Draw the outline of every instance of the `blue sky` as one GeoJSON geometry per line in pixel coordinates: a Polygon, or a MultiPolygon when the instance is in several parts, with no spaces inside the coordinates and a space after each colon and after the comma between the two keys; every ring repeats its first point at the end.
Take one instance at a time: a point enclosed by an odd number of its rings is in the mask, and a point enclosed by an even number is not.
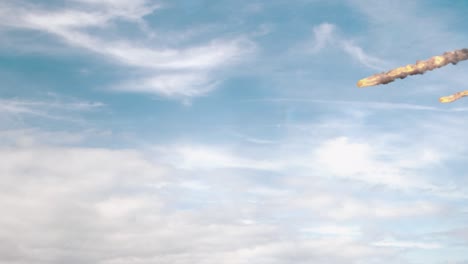
{"type": "Polygon", "coordinates": [[[466,167],[468,148],[465,99],[441,105],[437,98],[466,89],[466,61],[382,86],[358,89],[355,82],[364,77],[467,46],[467,4],[463,2],[431,1],[298,0],[256,1],[47,0],[41,1],[4,1],[0,3],[0,191],[0,263],[237,263],[338,263],[468,264],[468,176],[466,167]]]}

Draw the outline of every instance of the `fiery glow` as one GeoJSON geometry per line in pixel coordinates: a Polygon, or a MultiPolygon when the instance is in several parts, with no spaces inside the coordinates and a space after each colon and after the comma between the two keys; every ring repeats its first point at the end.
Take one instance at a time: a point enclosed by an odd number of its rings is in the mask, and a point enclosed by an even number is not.
{"type": "MultiPolygon", "coordinates": [[[[408,65],[391,70],[387,72],[379,73],[363,79],[359,80],[357,84],[358,87],[364,87],[390,83],[399,78],[403,79],[410,75],[422,74],[429,71],[442,67],[450,63],[454,64],[454,65],[461,61],[468,59],[468,49],[463,49],[447,52],[439,56],[435,56],[427,60],[421,61],[417,61],[416,64],[408,65]]],[[[462,97],[467,95],[468,91],[463,91],[450,96],[442,97],[438,101],[445,103],[454,101],[462,97]]]]}
{"type": "Polygon", "coordinates": [[[448,103],[452,102],[461,98],[461,97],[468,96],[468,90],[464,91],[458,92],[452,95],[446,96],[439,98],[439,101],[442,103],[448,103]]]}

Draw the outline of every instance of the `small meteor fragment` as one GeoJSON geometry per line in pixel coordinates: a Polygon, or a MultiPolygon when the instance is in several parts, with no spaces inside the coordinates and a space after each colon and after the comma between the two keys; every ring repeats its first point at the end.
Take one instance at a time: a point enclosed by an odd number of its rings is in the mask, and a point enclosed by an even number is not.
{"type": "Polygon", "coordinates": [[[439,98],[439,101],[442,103],[449,103],[459,99],[465,96],[468,96],[468,90],[463,91],[459,92],[458,92],[452,95],[446,96],[439,98]]]}
{"type": "MultiPolygon", "coordinates": [[[[410,75],[422,74],[426,72],[445,66],[450,63],[454,64],[454,65],[463,60],[468,60],[468,48],[447,52],[441,55],[432,57],[430,59],[422,61],[417,61],[416,64],[411,64],[391,70],[387,72],[376,74],[358,81],[357,86],[360,87],[365,87],[389,83],[399,78],[403,79],[410,75]]],[[[439,102],[445,103],[452,102],[464,96],[468,96],[468,91],[463,91],[452,95],[439,98],[439,102]]]]}

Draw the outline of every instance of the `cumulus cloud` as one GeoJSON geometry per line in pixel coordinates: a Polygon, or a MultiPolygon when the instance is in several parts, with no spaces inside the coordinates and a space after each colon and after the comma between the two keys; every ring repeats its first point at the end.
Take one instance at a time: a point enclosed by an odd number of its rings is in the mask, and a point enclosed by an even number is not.
{"type": "Polygon", "coordinates": [[[383,184],[399,188],[417,187],[422,188],[427,188],[431,186],[424,183],[424,182],[417,179],[415,175],[409,176],[402,170],[387,161],[383,162],[378,160],[378,155],[369,143],[353,143],[348,141],[350,140],[344,136],[324,142],[317,150],[316,157],[320,167],[338,177],[351,178],[364,181],[373,184],[383,184]]]}
{"type": "Polygon", "coordinates": [[[6,252],[2,256],[10,262],[58,263],[80,263],[84,262],[105,263],[213,263],[221,261],[225,263],[248,263],[252,262],[285,263],[293,260],[323,263],[347,263],[351,260],[379,257],[390,253],[373,249],[371,245],[341,238],[304,239],[298,240],[288,234],[287,230],[278,225],[256,222],[247,225],[225,217],[217,219],[219,213],[231,214],[229,210],[236,210],[236,214],[242,214],[242,207],[227,209],[216,207],[212,209],[187,210],[177,208],[176,198],[182,193],[177,194],[177,171],[149,160],[139,152],[131,150],[115,150],[91,148],[37,147],[4,148],[0,149],[2,182],[0,203],[2,207],[0,252],[6,252]]]}
{"type": "MultiPolygon", "coordinates": [[[[3,208],[0,229],[0,252],[4,252],[10,262],[61,263],[91,262],[96,263],[220,263],[277,263],[302,262],[329,263],[357,263],[365,261],[384,263],[389,258],[395,258],[401,250],[423,250],[432,247],[412,232],[406,233],[404,240],[382,240],[381,236],[374,236],[372,232],[385,233],[389,224],[412,222],[448,217],[457,211],[442,201],[433,201],[430,191],[420,198],[393,188],[371,189],[376,183],[410,189],[417,192],[418,186],[407,185],[414,179],[403,179],[405,184],[395,185],[394,181],[381,176],[391,165],[400,173],[408,168],[421,169],[434,161],[446,158],[433,155],[439,151],[422,151],[427,148],[402,148],[401,153],[418,154],[404,157],[412,160],[421,153],[425,153],[418,162],[410,164],[400,163],[401,159],[390,159],[388,164],[382,161],[391,149],[380,143],[388,135],[379,135],[369,142],[364,142],[352,137],[335,137],[319,131],[322,136],[314,138],[315,145],[307,137],[297,138],[300,147],[294,148],[293,155],[288,150],[294,142],[285,137],[275,144],[269,144],[266,153],[263,144],[253,144],[241,149],[218,144],[194,143],[152,146],[149,150],[72,147],[27,144],[0,147],[0,172],[2,179],[0,203],[3,208]],[[405,197],[400,201],[388,200],[389,196],[405,197]],[[376,224],[377,230],[369,231],[376,224]]],[[[456,138],[464,138],[463,133],[453,135],[458,129],[448,133],[456,138]]],[[[323,128],[325,124],[315,124],[312,130],[323,128]]],[[[354,120],[347,120],[354,123],[354,129],[360,129],[354,120]]],[[[442,249],[445,243],[437,241],[442,249]]]]}
{"type": "MultiPolygon", "coordinates": [[[[379,221],[416,221],[421,217],[440,217],[447,211],[443,204],[413,199],[404,203],[387,201],[375,193],[372,200],[358,197],[350,188],[353,182],[328,181],[325,174],[318,177],[311,175],[311,169],[299,157],[279,158],[287,156],[278,144],[271,145],[275,153],[252,152],[221,146],[198,143],[157,146],[146,152],[133,149],[118,149],[37,145],[2,146],[0,150],[2,183],[0,201],[3,211],[0,228],[0,250],[12,262],[59,263],[63,262],[124,263],[212,263],[221,261],[229,263],[287,263],[291,262],[344,263],[372,260],[378,263],[395,256],[402,247],[417,250],[428,246],[420,242],[390,243],[369,237],[367,224],[379,221]],[[251,174],[248,170],[259,170],[261,174],[251,174]]],[[[356,153],[356,165],[372,165],[378,152],[375,147],[340,137],[326,141],[313,148],[323,154],[321,163],[333,157],[327,153],[336,151],[346,159],[356,153]]],[[[301,152],[308,163],[315,163],[314,157],[301,152]]],[[[348,164],[349,170],[353,171],[353,164],[348,164]]]]}

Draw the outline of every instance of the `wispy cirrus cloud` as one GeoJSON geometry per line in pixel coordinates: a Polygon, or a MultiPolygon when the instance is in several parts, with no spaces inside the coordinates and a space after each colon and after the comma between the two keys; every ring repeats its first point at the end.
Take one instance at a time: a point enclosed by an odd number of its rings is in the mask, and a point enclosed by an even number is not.
{"type": "Polygon", "coordinates": [[[9,12],[5,12],[4,16],[0,21],[0,25],[10,28],[34,30],[49,33],[70,46],[99,54],[122,65],[136,68],[144,76],[137,78],[131,77],[131,84],[118,85],[116,89],[121,91],[154,93],[169,97],[194,97],[208,92],[216,87],[216,83],[221,80],[215,74],[220,68],[234,64],[255,49],[253,42],[242,36],[225,39],[220,38],[211,40],[204,44],[194,44],[190,47],[167,47],[163,40],[157,45],[148,43],[148,38],[132,39],[119,39],[107,38],[98,33],[92,33],[92,29],[107,30],[114,30],[119,27],[113,22],[124,19],[134,23],[143,31],[151,30],[143,18],[159,8],[159,4],[152,4],[148,1],[137,1],[130,3],[119,1],[109,1],[101,2],[95,1],[75,0],[77,4],[68,9],[50,10],[40,6],[28,4],[3,4],[9,12]],[[12,18],[11,13],[17,14],[12,18]]]}
{"type": "MultiPolygon", "coordinates": [[[[314,179],[327,179],[351,181],[357,183],[363,183],[369,186],[380,186],[387,189],[406,192],[417,191],[440,197],[449,197],[451,192],[456,197],[463,198],[466,194],[454,192],[452,183],[443,184],[430,178],[424,177],[418,172],[425,172],[427,167],[436,167],[450,157],[440,154],[436,147],[420,146],[402,149],[396,149],[385,143],[385,134],[381,139],[377,139],[373,142],[364,142],[358,138],[338,137],[326,137],[320,140],[319,144],[303,144],[292,153],[286,151],[291,143],[282,141],[271,144],[270,149],[276,150],[270,153],[251,151],[256,154],[249,155],[227,146],[200,144],[180,144],[164,146],[155,146],[150,149],[156,156],[160,156],[164,162],[181,169],[208,171],[219,170],[233,170],[246,169],[264,171],[274,173],[293,173],[298,175],[309,175],[310,170],[314,172],[314,179]]],[[[439,212],[442,208],[423,203],[415,206],[427,213],[439,212]]],[[[392,215],[392,210],[383,207],[372,213],[378,216],[392,215]]],[[[409,215],[414,208],[407,212],[409,215]]],[[[454,153],[450,155],[458,155],[454,153]]]]}
{"type": "Polygon", "coordinates": [[[121,84],[114,86],[114,90],[133,92],[152,92],[171,97],[176,96],[193,97],[202,95],[214,89],[218,82],[212,79],[205,74],[198,73],[194,74],[195,73],[172,73],[164,75],[149,77],[150,78],[127,81],[121,84]]]}
{"type": "Polygon", "coordinates": [[[102,109],[105,105],[101,102],[85,101],[72,98],[73,99],[67,98],[68,99],[61,98],[63,99],[49,100],[34,100],[12,99],[0,99],[0,118],[4,118],[19,117],[23,118],[32,117],[36,117],[54,120],[63,120],[74,121],[71,117],[79,113],[84,113],[102,109]]]}
{"type": "Polygon", "coordinates": [[[367,53],[360,47],[355,44],[351,41],[345,40],[347,41],[342,41],[341,46],[344,51],[359,62],[369,68],[380,71],[385,69],[388,64],[387,62],[382,59],[378,58],[367,53]]]}
{"type": "Polygon", "coordinates": [[[176,167],[188,169],[208,169],[208,170],[228,168],[235,169],[248,169],[269,170],[274,171],[280,169],[284,163],[279,163],[269,159],[261,160],[251,158],[243,157],[225,147],[187,144],[188,145],[165,146],[155,146],[154,151],[163,157],[166,162],[176,167]]]}
{"type": "Polygon", "coordinates": [[[339,34],[337,26],[333,24],[325,22],[325,23],[320,24],[313,27],[313,36],[312,40],[308,41],[309,46],[304,49],[312,53],[317,53],[324,49],[331,47],[340,49],[346,53],[351,57],[356,60],[360,63],[369,68],[376,70],[382,70],[388,65],[387,62],[382,59],[378,58],[367,53],[360,47],[351,40],[343,37],[339,34]]]}
{"type": "Polygon", "coordinates": [[[48,96],[34,99],[10,98],[0,99],[0,134],[1,136],[0,145],[10,145],[65,144],[73,144],[82,143],[84,139],[90,136],[96,137],[99,134],[109,136],[109,130],[96,129],[88,117],[108,111],[108,106],[102,102],[85,100],[73,97],[60,96],[56,94],[48,94],[48,96]],[[52,124],[59,125],[67,124],[67,129],[60,130],[54,129],[52,124]],[[72,132],[78,127],[82,128],[81,133],[76,133],[72,132]],[[49,128],[44,130],[44,124],[49,128]]]}
{"type": "Polygon", "coordinates": [[[279,103],[318,104],[329,104],[347,106],[355,108],[370,109],[382,110],[417,111],[449,112],[461,112],[468,111],[468,107],[447,106],[449,107],[437,107],[429,105],[414,104],[408,103],[397,103],[385,101],[364,101],[342,100],[327,100],[319,99],[297,98],[264,98],[262,99],[245,100],[245,102],[264,102],[279,103]]]}

